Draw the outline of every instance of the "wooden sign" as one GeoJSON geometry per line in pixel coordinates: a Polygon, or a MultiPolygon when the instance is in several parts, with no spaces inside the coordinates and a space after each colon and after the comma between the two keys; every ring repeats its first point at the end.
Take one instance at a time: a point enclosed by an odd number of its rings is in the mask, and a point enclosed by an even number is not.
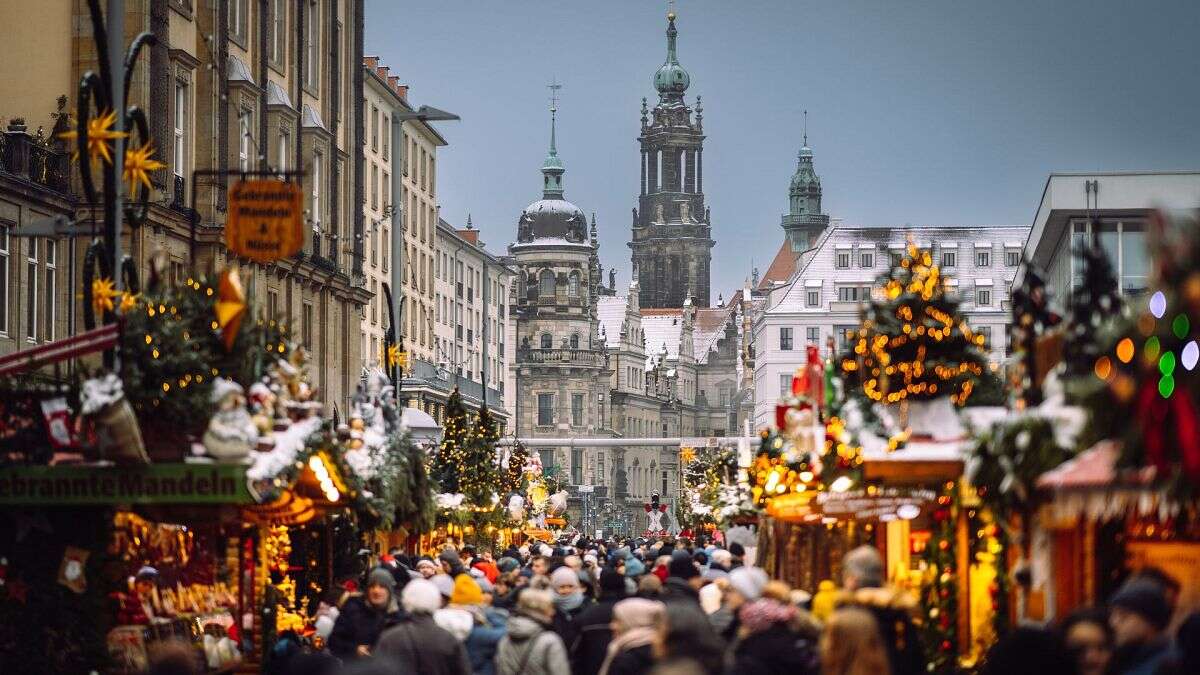
{"type": "Polygon", "coordinates": [[[226,226],[226,244],[231,252],[258,262],[270,262],[291,256],[301,250],[304,240],[301,188],[299,184],[270,179],[240,180],[231,188],[226,226]]]}

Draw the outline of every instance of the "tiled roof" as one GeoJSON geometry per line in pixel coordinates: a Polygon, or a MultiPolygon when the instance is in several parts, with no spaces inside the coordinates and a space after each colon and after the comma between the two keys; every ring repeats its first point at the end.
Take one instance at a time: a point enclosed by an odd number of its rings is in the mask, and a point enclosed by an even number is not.
{"type": "Polygon", "coordinates": [[[770,288],[777,282],[787,282],[796,271],[799,255],[793,251],[789,242],[785,239],[781,244],[780,248],[764,276],[760,280],[757,288],[762,289],[770,288]]]}

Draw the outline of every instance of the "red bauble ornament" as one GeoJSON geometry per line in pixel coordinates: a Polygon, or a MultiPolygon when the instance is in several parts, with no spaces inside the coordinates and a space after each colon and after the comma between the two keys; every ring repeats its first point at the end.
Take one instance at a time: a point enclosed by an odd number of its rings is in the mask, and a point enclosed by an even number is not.
{"type": "Polygon", "coordinates": [[[944,640],[941,644],[941,650],[948,653],[952,647],[952,643],[948,640],[944,640]]]}

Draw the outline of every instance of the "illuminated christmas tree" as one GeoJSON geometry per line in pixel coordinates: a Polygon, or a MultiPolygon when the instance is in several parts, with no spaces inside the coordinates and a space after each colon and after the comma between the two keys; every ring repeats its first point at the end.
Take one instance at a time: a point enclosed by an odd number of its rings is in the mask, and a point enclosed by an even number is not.
{"type": "Polygon", "coordinates": [[[507,458],[506,463],[500,470],[500,492],[501,496],[513,493],[522,493],[525,486],[525,467],[529,459],[529,452],[525,445],[518,442],[512,448],[507,458]]]}
{"type": "Polygon", "coordinates": [[[880,278],[878,294],[865,309],[863,321],[848,349],[838,358],[847,386],[875,403],[896,404],[911,400],[928,400],[948,395],[955,404],[964,405],[984,371],[986,360],[982,349],[985,344],[985,336],[973,332],[958,312],[959,303],[946,293],[944,279],[930,252],[910,245],[900,262],[880,278]]]}
{"type": "Polygon", "coordinates": [[[493,498],[500,484],[500,476],[496,461],[495,449],[499,436],[493,419],[489,411],[484,407],[477,418],[475,426],[464,447],[463,462],[458,472],[459,480],[459,491],[466,495],[466,501],[473,506],[479,508],[495,505],[493,498]]]}
{"type": "MultiPolygon", "coordinates": [[[[1118,281],[1109,258],[1096,242],[1081,247],[1075,255],[1082,270],[1082,278],[1071,294],[1071,304],[1063,348],[1063,360],[1066,377],[1085,376],[1091,373],[1098,358],[1103,354],[1104,346],[1098,334],[1102,326],[1120,315],[1124,305],[1119,292],[1118,281]]],[[[1098,229],[1098,223],[1092,226],[1098,229]]]]}
{"type": "Polygon", "coordinates": [[[956,673],[958,599],[957,592],[957,575],[964,572],[956,568],[955,535],[955,520],[958,508],[956,496],[957,484],[948,481],[943,487],[932,513],[931,534],[924,551],[924,558],[927,564],[925,580],[921,588],[922,632],[922,643],[925,648],[929,673],[956,673]]]}
{"type": "Polygon", "coordinates": [[[432,473],[440,492],[452,494],[463,492],[461,480],[466,457],[466,448],[469,436],[466,418],[466,413],[459,391],[455,388],[448,400],[443,425],[443,438],[435,457],[432,473]]]}

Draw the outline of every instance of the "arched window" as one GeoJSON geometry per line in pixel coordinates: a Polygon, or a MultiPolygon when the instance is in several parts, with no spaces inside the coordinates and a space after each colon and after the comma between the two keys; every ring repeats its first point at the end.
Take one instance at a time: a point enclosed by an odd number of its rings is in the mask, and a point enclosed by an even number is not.
{"type": "Polygon", "coordinates": [[[580,277],[578,272],[571,272],[568,278],[568,293],[570,297],[579,297],[579,292],[580,277]]]}
{"type": "Polygon", "coordinates": [[[552,349],[552,337],[550,333],[542,333],[540,339],[540,347],[543,349],[552,349]]]}
{"type": "Polygon", "coordinates": [[[544,270],[540,273],[539,282],[539,295],[545,297],[554,297],[556,290],[556,283],[555,274],[549,270],[544,270]]]}
{"type": "Polygon", "coordinates": [[[570,336],[570,340],[569,344],[571,349],[579,349],[580,340],[578,334],[573,334],[570,336]]]}

